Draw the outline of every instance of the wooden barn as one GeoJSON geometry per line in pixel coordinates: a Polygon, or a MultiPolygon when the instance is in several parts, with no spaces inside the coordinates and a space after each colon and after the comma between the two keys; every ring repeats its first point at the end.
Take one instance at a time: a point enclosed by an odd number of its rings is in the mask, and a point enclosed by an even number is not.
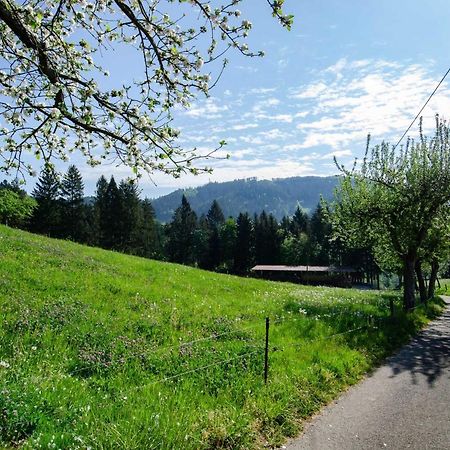
{"type": "Polygon", "coordinates": [[[364,273],[360,270],[351,267],[323,266],[297,266],[275,265],[256,265],[251,270],[256,277],[277,281],[287,281],[301,284],[322,285],[326,285],[340,287],[350,287],[354,284],[361,283],[364,279],[364,273]]]}

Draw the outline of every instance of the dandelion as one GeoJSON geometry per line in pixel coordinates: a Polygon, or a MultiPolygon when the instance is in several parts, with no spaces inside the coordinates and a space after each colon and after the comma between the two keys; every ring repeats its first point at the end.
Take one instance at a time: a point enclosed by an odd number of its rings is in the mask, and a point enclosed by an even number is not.
{"type": "Polygon", "coordinates": [[[10,366],[10,364],[8,362],[4,361],[0,361],[0,367],[7,368],[11,367],[10,366]]]}

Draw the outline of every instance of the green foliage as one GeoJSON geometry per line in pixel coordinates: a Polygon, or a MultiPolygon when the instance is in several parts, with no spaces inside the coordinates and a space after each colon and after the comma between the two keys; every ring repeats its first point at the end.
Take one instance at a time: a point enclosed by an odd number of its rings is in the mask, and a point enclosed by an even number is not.
{"type": "Polygon", "coordinates": [[[234,272],[238,274],[246,274],[250,270],[254,263],[254,226],[248,213],[240,213],[236,221],[236,238],[234,246],[234,272]]]}
{"type": "Polygon", "coordinates": [[[294,266],[299,265],[310,265],[312,260],[311,255],[311,250],[310,239],[306,233],[300,233],[297,237],[289,236],[284,239],[281,246],[281,256],[282,260],[286,265],[290,265],[294,266]]]}
{"type": "Polygon", "coordinates": [[[141,211],[139,225],[136,233],[137,237],[136,248],[135,250],[137,255],[156,259],[160,259],[162,254],[162,232],[155,219],[155,214],[153,206],[150,200],[146,198],[141,203],[141,211]]]}
{"type": "Polygon", "coordinates": [[[206,218],[207,224],[210,229],[214,228],[219,229],[221,225],[225,222],[225,218],[221,208],[217,200],[215,199],[214,199],[208,212],[207,213],[206,218]]]}
{"type": "Polygon", "coordinates": [[[59,175],[55,170],[53,166],[49,164],[45,164],[38,180],[32,194],[37,203],[37,207],[33,215],[31,226],[32,231],[51,236],[57,236],[59,232],[60,227],[61,211],[59,199],[60,189],[60,184],[59,175]]]}
{"type": "Polygon", "coordinates": [[[87,240],[88,229],[87,220],[87,210],[84,201],[84,185],[81,174],[75,165],[71,165],[62,179],[60,188],[61,208],[61,219],[60,223],[61,229],[60,231],[61,235],[75,241],[82,242],[87,240]]]}
{"type": "Polygon", "coordinates": [[[255,246],[255,264],[278,264],[280,261],[280,248],[281,242],[278,223],[273,215],[267,215],[264,210],[259,216],[259,217],[255,215],[254,222],[255,246]]]}
{"type": "Polygon", "coordinates": [[[214,199],[204,221],[204,231],[203,238],[205,241],[203,254],[199,254],[200,267],[211,270],[216,270],[222,262],[223,258],[222,252],[223,248],[222,243],[222,237],[220,234],[221,228],[225,221],[224,215],[218,202],[214,199]]]}
{"type": "Polygon", "coordinates": [[[116,219],[120,224],[120,235],[118,249],[127,253],[134,253],[139,248],[140,240],[139,232],[142,211],[141,202],[139,198],[140,193],[136,184],[128,181],[121,181],[119,185],[119,191],[120,209],[116,218],[116,219]]]}
{"type": "Polygon", "coordinates": [[[308,216],[298,205],[290,222],[290,231],[292,235],[297,236],[308,231],[309,225],[309,221],[308,216]]]}
{"type": "Polygon", "coordinates": [[[15,227],[24,225],[28,219],[32,216],[33,212],[37,205],[35,200],[27,196],[22,196],[16,192],[9,189],[0,189],[0,222],[7,225],[15,227]]]}
{"type": "Polygon", "coordinates": [[[96,192],[93,211],[95,216],[95,237],[93,240],[97,245],[102,246],[104,242],[106,242],[107,238],[106,234],[108,225],[108,209],[107,198],[108,182],[104,176],[102,175],[98,180],[96,184],[96,192]]]}
{"type": "Polygon", "coordinates": [[[237,226],[236,221],[232,218],[228,218],[222,225],[219,230],[220,248],[221,246],[220,252],[222,257],[221,266],[222,272],[230,273],[234,273],[234,248],[236,243],[237,235],[237,226]]]}
{"type": "Polygon", "coordinates": [[[121,194],[113,175],[111,178],[106,189],[104,199],[103,197],[104,205],[98,209],[104,213],[99,217],[101,241],[100,242],[101,247],[109,249],[120,248],[122,241],[122,233],[123,229],[121,221],[122,217],[122,203],[121,194]]]}
{"type": "MultiPolygon", "coordinates": [[[[428,139],[422,135],[417,143],[410,139],[405,148],[397,149],[384,142],[376,146],[369,152],[369,140],[367,146],[366,155],[360,168],[354,167],[351,171],[339,166],[345,176],[337,192],[337,198],[333,205],[334,213],[332,217],[335,235],[352,246],[368,246],[373,248],[380,265],[389,270],[402,267],[404,277],[404,299],[405,309],[414,306],[414,271],[429,246],[438,233],[433,231],[433,227],[440,227],[439,222],[448,221],[450,194],[450,130],[445,123],[436,118],[436,130],[433,139],[428,139]]],[[[446,245],[445,233],[441,235],[443,239],[440,245],[446,245]]]]}
{"type": "Polygon", "coordinates": [[[184,195],[182,198],[181,204],[174,214],[172,222],[166,227],[167,233],[166,252],[170,261],[186,264],[192,264],[194,261],[194,238],[197,225],[197,218],[195,213],[191,208],[189,203],[184,195]]]}
{"type": "MultiPolygon", "coordinates": [[[[249,449],[281,446],[285,437],[297,434],[301,426],[300,421],[314,413],[349,385],[358,381],[364,373],[427,322],[425,307],[407,315],[400,310],[397,294],[326,288],[316,288],[215,274],[188,267],[153,261],[42,237],[0,226],[0,393],[0,446],[7,448],[118,448],[249,449]],[[269,385],[263,384],[264,319],[271,316],[269,385]],[[366,325],[369,314],[380,320],[379,328],[330,337],[334,334],[366,325]],[[395,300],[397,321],[389,322],[389,297],[395,300]],[[183,376],[160,382],[183,372],[189,372],[183,376]],[[243,358],[217,364],[238,356],[243,358]],[[205,370],[193,371],[214,363],[205,370]]],[[[432,313],[439,312],[439,305],[427,308],[432,313]]]]}

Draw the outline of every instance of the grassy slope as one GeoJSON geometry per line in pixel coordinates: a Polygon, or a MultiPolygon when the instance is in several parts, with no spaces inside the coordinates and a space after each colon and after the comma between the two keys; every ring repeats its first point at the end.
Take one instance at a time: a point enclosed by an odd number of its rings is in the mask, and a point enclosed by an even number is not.
{"type": "Polygon", "coordinates": [[[355,382],[380,358],[404,341],[427,320],[420,309],[407,318],[400,313],[396,324],[385,323],[375,331],[362,330],[329,339],[323,337],[367,324],[366,314],[387,318],[387,294],[327,288],[314,288],[220,275],[176,265],[151,261],[37,236],[0,226],[0,446],[38,448],[54,444],[56,448],[181,448],[249,448],[280,444],[286,436],[298,433],[302,418],[309,416],[346,386],[355,382]],[[264,319],[267,315],[272,319],[271,346],[269,385],[264,386],[262,375],[263,361],[264,319]],[[247,353],[251,355],[163,382],[158,380],[247,353]],[[183,346],[179,343],[212,335],[218,338],[183,346]]]}

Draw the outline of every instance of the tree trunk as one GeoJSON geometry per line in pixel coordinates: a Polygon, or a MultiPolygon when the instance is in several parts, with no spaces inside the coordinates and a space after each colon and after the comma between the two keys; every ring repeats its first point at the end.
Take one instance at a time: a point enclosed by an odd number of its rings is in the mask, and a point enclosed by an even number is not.
{"type": "Polygon", "coordinates": [[[421,303],[425,303],[427,299],[427,291],[421,265],[421,261],[419,259],[416,263],[415,267],[415,271],[419,288],[420,299],[421,303]]]}
{"type": "Polygon", "coordinates": [[[430,299],[434,297],[435,293],[435,288],[439,267],[439,263],[437,259],[433,259],[432,263],[431,264],[431,273],[429,281],[428,292],[428,299],[430,299]]]}
{"type": "Polygon", "coordinates": [[[404,287],[403,296],[403,308],[407,311],[413,308],[415,304],[415,268],[416,258],[414,257],[406,256],[403,261],[403,283],[404,287]]]}

